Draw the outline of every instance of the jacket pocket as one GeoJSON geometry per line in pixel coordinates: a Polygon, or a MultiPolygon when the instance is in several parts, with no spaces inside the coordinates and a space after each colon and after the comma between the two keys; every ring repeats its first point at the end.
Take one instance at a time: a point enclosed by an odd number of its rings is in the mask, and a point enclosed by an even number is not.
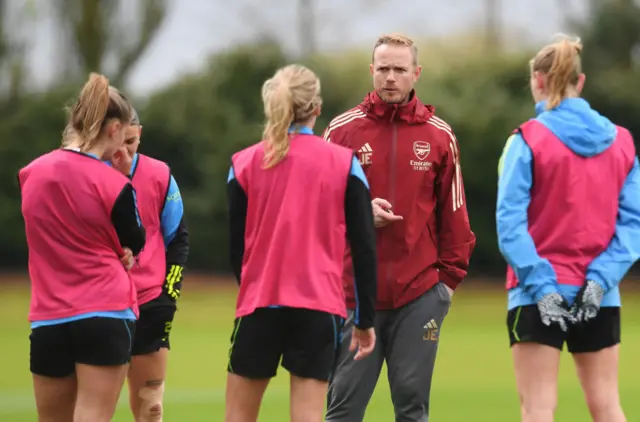
{"type": "Polygon", "coordinates": [[[452,300],[452,298],[443,282],[438,282],[435,287],[437,291],[439,298],[442,302],[445,302],[450,303],[452,300]]]}

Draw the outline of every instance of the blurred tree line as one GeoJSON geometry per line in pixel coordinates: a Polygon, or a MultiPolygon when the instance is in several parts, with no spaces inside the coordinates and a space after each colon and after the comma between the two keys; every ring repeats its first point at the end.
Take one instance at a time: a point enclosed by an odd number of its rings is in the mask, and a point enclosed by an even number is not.
{"type": "MultiPolygon", "coordinates": [[[[372,87],[367,65],[370,60],[370,51],[350,51],[338,54],[318,54],[301,58],[287,57],[276,43],[267,40],[235,48],[212,57],[206,69],[185,77],[144,99],[133,98],[143,123],[141,152],[169,162],[182,191],[192,243],[190,269],[228,271],[225,185],[231,154],[260,139],[263,121],[260,86],[277,68],[293,61],[307,64],[321,77],[324,97],[323,114],[316,131],[321,132],[331,118],[357,104],[372,87]]],[[[481,42],[459,46],[453,42],[440,45],[422,44],[420,59],[425,69],[416,89],[422,100],[435,106],[438,114],[452,126],[460,142],[467,199],[472,227],[479,239],[472,261],[471,275],[502,275],[505,265],[497,249],[494,219],[498,160],[507,137],[518,124],[533,116],[533,106],[528,85],[528,61],[536,50],[509,53],[495,50],[481,42]]],[[[141,2],[139,34],[124,42],[106,30],[113,19],[110,10],[96,7],[105,2],[90,0],[60,21],[69,31],[71,49],[66,60],[75,84],[60,84],[41,94],[26,91],[20,69],[20,48],[12,48],[4,25],[0,29],[0,68],[5,82],[0,99],[0,178],[5,181],[0,186],[0,267],[24,268],[27,256],[16,176],[18,170],[38,155],[57,147],[65,121],[63,106],[72,102],[87,71],[101,70],[119,84],[123,81],[151,40],[165,17],[165,3],[152,0],[141,2]]],[[[596,109],[640,136],[640,66],[640,9],[630,0],[595,2],[589,20],[575,24],[585,43],[584,61],[588,78],[585,96],[596,109]]]]}

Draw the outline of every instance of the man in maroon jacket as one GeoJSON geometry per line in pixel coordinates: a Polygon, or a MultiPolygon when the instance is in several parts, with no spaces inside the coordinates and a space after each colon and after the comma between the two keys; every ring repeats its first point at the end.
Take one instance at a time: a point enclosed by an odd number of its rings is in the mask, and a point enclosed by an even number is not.
{"type": "MultiPolygon", "coordinates": [[[[379,38],[374,48],[370,69],[375,91],[367,95],[361,104],[333,119],[325,130],[324,140],[354,149],[370,183],[374,216],[377,229],[378,274],[379,280],[376,323],[378,342],[372,355],[361,361],[352,360],[354,352],[348,350],[353,322],[357,317],[352,310],[345,325],[337,366],[329,389],[326,421],[355,422],[363,420],[366,408],[377,382],[383,362],[387,361],[389,382],[397,421],[428,421],[430,389],[438,342],[439,332],[450,305],[453,292],[466,274],[475,239],[467,214],[460,161],[459,145],[450,126],[434,114],[434,107],[422,103],[412,89],[421,72],[417,57],[417,48],[411,40],[401,35],[388,35],[379,38]]],[[[348,309],[353,310],[358,299],[354,293],[353,270],[349,251],[346,252],[344,278],[348,309]]]]}

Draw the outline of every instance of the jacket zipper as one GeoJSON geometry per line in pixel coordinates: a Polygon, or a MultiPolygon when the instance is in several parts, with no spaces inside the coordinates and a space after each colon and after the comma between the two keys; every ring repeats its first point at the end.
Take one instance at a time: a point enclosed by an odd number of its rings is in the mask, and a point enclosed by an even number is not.
{"type": "MultiPolygon", "coordinates": [[[[391,161],[389,176],[389,201],[395,208],[396,178],[396,166],[397,144],[397,127],[395,122],[392,122],[392,128],[391,161]]],[[[392,276],[393,262],[387,262],[387,273],[386,275],[390,301],[393,306],[395,301],[392,276]]],[[[390,247],[392,242],[387,239],[387,246],[390,247]]],[[[392,118],[395,119],[395,110],[392,118]]]]}

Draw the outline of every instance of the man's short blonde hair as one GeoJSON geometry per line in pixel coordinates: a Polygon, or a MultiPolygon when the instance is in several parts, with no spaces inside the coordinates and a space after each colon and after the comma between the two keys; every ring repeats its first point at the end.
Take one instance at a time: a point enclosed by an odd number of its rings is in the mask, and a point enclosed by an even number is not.
{"type": "Polygon", "coordinates": [[[378,38],[373,49],[372,56],[372,62],[373,64],[375,52],[377,48],[383,45],[404,46],[409,47],[413,58],[413,62],[414,66],[418,66],[418,51],[417,47],[412,39],[402,34],[399,33],[383,34],[378,38]]]}

